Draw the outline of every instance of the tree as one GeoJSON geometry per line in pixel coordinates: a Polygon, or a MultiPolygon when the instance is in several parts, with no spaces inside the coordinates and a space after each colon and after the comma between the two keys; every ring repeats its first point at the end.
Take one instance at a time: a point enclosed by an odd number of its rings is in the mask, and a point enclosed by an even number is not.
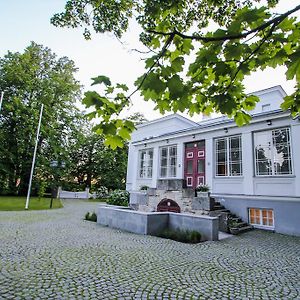
{"type": "MultiPolygon", "coordinates": [[[[76,69],[73,62],[66,57],[58,58],[47,48],[32,42],[23,53],[16,53],[8,52],[0,61],[0,90],[5,91],[5,97],[0,116],[0,192],[25,194],[27,190],[40,108],[41,104],[44,103],[44,109],[36,164],[35,183],[46,179],[53,178],[53,170],[50,166],[51,160],[64,160],[67,156],[70,132],[76,129],[79,112],[74,103],[79,99],[80,91],[80,86],[74,76],[76,69]]],[[[62,174],[55,177],[59,178],[62,174]]]]}
{"type": "Polygon", "coordinates": [[[94,84],[103,84],[104,88],[101,93],[87,92],[82,102],[89,107],[94,107],[94,111],[89,114],[90,118],[101,118],[102,122],[94,130],[105,135],[107,144],[114,148],[119,147],[128,139],[134,127],[131,121],[123,121],[117,117],[124,108],[130,104],[130,97],[139,90],[145,100],[153,100],[156,104],[156,108],[162,113],[167,111],[180,112],[188,111],[190,115],[201,112],[208,114],[214,111],[233,117],[238,125],[248,123],[251,119],[247,112],[255,107],[258,98],[254,96],[247,96],[244,91],[243,78],[257,70],[283,65],[287,68],[286,75],[287,80],[296,79],[295,92],[285,98],[281,109],[290,110],[293,117],[300,113],[300,24],[292,14],[300,10],[300,5],[281,14],[275,13],[278,0],[269,0],[266,6],[260,5],[258,1],[244,0],[240,1],[230,0],[226,1],[210,0],[146,0],[142,1],[132,0],[111,1],[69,0],[66,4],[64,13],[54,15],[51,21],[55,26],[84,27],[84,37],[91,38],[91,28],[100,33],[112,32],[119,38],[127,31],[130,19],[134,18],[142,28],[140,39],[151,55],[145,61],[147,72],[135,81],[136,90],[129,94],[126,85],[117,83],[113,86],[110,79],[102,75],[94,78],[94,84]],[[214,23],[219,29],[211,30],[214,23]]]}
{"type": "MultiPolygon", "coordinates": [[[[87,124],[83,124],[79,133],[76,132],[76,136],[73,139],[74,143],[70,149],[69,160],[69,183],[75,178],[79,185],[84,185],[89,188],[104,186],[112,190],[125,188],[128,154],[128,147],[126,143],[124,147],[113,150],[105,146],[103,136],[93,133],[87,124]]],[[[127,118],[137,125],[147,121],[142,113],[135,113],[127,118]]]]}

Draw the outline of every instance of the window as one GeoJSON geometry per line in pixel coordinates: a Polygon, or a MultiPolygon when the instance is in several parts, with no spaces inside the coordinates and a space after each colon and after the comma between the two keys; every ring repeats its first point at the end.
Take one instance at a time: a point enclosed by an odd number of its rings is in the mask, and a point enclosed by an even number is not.
{"type": "Polygon", "coordinates": [[[168,147],[164,147],[160,148],[160,177],[164,178],[171,177],[176,177],[177,156],[177,147],[175,146],[170,146],[168,147]]]}
{"type": "Polygon", "coordinates": [[[139,177],[142,178],[152,178],[153,160],[153,149],[145,149],[147,150],[142,150],[140,151],[139,166],[139,177]]]}
{"type": "Polygon", "coordinates": [[[262,112],[270,111],[271,109],[271,105],[269,104],[263,104],[262,107],[262,112]]]}
{"type": "Polygon", "coordinates": [[[249,223],[252,225],[262,226],[263,227],[274,228],[274,214],[272,209],[267,209],[253,208],[249,208],[249,223]]]}
{"type": "Polygon", "coordinates": [[[241,140],[241,136],[233,136],[231,137],[221,138],[215,140],[216,158],[216,176],[242,176],[242,157],[241,140]]]}
{"type": "Polygon", "coordinates": [[[290,132],[289,128],[282,128],[269,131],[260,132],[254,133],[255,160],[255,172],[257,176],[266,176],[287,175],[292,174],[292,162],[291,153],[290,132]]]}

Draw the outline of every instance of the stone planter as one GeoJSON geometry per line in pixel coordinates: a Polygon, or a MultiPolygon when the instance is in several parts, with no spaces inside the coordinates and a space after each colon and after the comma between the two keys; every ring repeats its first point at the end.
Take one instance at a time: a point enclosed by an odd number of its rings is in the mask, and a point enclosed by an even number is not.
{"type": "Polygon", "coordinates": [[[197,198],[198,197],[205,198],[209,198],[210,196],[210,192],[206,192],[196,191],[197,198]]]}
{"type": "Polygon", "coordinates": [[[212,210],[212,209],[214,205],[214,201],[211,197],[210,199],[210,193],[208,192],[202,192],[196,191],[197,195],[192,201],[192,209],[195,210],[204,210],[208,211],[212,210]]]}

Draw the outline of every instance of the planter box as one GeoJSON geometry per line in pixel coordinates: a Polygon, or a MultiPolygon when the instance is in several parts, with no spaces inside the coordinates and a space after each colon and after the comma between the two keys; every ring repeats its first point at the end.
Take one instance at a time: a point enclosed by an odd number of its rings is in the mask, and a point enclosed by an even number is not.
{"type": "Polygon", "coordinates": [[[201,197],[206,198],[204,197],[209,198],[210,196],[210,192],[206,192],[196,191],[196,193],[197,197],[201,197]]]}
{"type": "Polygon", "coordinates": [[[204,210],[208,211],[212,210],[212,209],[214,205],[214,199],[210,198],[210,193],[208,192],[198,192],[197,190],[197,197],[194,197],[193,201],[192,199],[192,209],[195,210],[204,210]]]}

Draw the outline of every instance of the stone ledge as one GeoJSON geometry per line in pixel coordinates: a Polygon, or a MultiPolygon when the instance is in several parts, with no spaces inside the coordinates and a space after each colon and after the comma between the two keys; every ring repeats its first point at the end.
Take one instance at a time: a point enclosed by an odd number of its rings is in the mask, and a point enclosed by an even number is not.
{"type": "Polygon", "coordinates": [[[124,207],[123,208],[109,205],[99,205],[97,212],[97,223],[103,225],[113,228],[121,229],[127,231],[139,234],[146,234],[154,235],[158,232],[166,228],[188,230],[195,230],[200,232],[205,240],[218,240],[218,232],[219,222],[218,218],[204,215],[203,216],[181,213],[159,212],[148,212],[134,211],[124,207]]]}

